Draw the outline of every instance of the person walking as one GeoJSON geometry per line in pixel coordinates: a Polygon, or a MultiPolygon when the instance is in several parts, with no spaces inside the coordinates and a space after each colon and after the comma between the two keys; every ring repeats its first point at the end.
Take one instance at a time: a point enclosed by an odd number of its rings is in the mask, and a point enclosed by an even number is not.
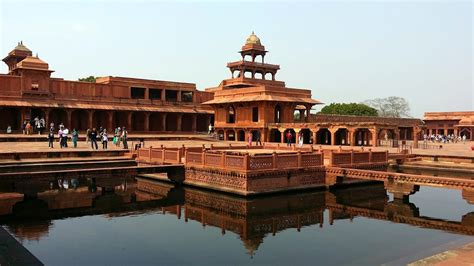
{"type": "Polygon", "coordinates": [[[102,140],[102,145],[103,149],[107,149],[108,143],[108,137],[106,131],[106,129],[104,129],[102,135],[101,134],[102,140]]]}
{"type": "Polygon", "coordinates": [[[119,127],[117,127],[115,131],[115,136],[116,140],[115,141],[115,145],[118,147],[120,147],[121,137],[121,128],[119,127]]]}
{"type": "Polygon", "coordinates": [[[122,138],[123,146],[124,149],[128,149],[127,137],[128,133],[125,127],[123,127],[121,138],[122,138]]]}
{"type": "Polygon", "coordinates": [[[54,140],[54,130],[50,130],[50,131],[48,135],[48,146],[49,148],[53,148],[54,140]]]}
{"type": "Polygon", "coordinates": [[[98,149],[97,138],[97,132],[95,128],[93,128],[90,133],[90,136],[89,136],[91,143],[91,147],[93,150],[95,146],[96,151],[98,149]]]}
{"type": "Polygon", "coordinates": [[[76,148],[77,148],[77,143],[79,135],[77,130],[74,128],[72,132],[72,137],[73,147],[76,148]]]}
{"type": "Polygon", "coordinates": [[[287,144],[287,146],[291,147],[292,132],[291,134],[290,130],[288,130],[286,134],[287,144]]]}

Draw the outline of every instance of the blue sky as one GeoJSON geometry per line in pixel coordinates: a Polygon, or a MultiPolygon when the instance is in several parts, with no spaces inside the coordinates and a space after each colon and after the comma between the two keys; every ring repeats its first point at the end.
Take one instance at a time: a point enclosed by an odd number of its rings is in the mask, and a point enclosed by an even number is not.
{"type": "MultiPolygon", "coordinates": [[[[473,20],[474,6],[471,1],[415,1],[375,1],[369,2],[347,1],[317,2],[273,1],[178,1],[22,1],[0,0],[0,51],[4,56],[21,40],[54,70],[53,76],[71,79],[92,75],[101,76],[125,76],[191,82],[196,83],[199,90],[218,85],[221,80],[230,76],[225,63],[239,59],[238,51],[253,29],[269,52],[265,62],[282,65],[276,79],[285,81],[288,87],[312,89],[313,98],[326,102],[358,102],[379,97],[398,96],[406,98],[410,103],[412,116],[421,117],[425,111],[451,111],[474,110],[473,75],[473,20]]],[[[7,65],[2,65],[0,71],[5,74],[7,65]]]]}

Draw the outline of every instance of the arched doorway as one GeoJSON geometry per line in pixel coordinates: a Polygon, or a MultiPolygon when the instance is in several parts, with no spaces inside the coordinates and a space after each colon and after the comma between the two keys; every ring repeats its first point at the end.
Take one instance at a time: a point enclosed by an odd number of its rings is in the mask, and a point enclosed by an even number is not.
{"type": "Polygon", "coordinates": [[[260,140],[261,142],[262,140],[262,133],[261,135],[260,132],[260,130],[253,130],[251,131],[252,135],[252,141],[257,141],[257,136],[259,135],[260,133],[260,140]]]}
{"type": "Polygon", "coordinates": [[[303,136],[303,143],[306,144],[310,144],[311,142],[311,137],[312,133],[310,129],[304,128],[305,129],[301,129],[301,131],[300,131],[303,136]]]}
{"type": "Polygon", "coordinates": [[[461,137],[466,136],[466,140],[471,140],[472,136],[472,133],[470,129],[468,128],[462,128],[459,133],[459,134],[461,137]]]}
{"type": "Polygon", "coordinates": [[[243,130],[239,130],[237,134],[237,140],[240,141],[246,141],[245,131],[243,130]]]}
{"type": "Polygon", "coordinates": [[[160,113],[155,112],[151,114],[149,118],[149,130],[152,131],[158,132],[163,130],[162,125],[162,114],[160,113]]]}
{"type": "Polygon", "coordinates": [[[193,126],[193,114],[183,114],[182,119],[182,129],[180,130],[188,132],[192,132],[193,126]]]}
{"type": "Polygon", "coordinates": [[[316,144],[329,145],[331,145],[331,132],[326,128],[322,128],[318,130],[316,134],[316,144]]]}
{"type": "Polygon", "coordinates": [[[21,111],[17,108],[9,108],[11,107],[3,108],[4,107],[0,108],[0,117],[3,119],[0,119],[0,130],[5,133],[4,129],[5,131],[9,125],[10,126],[12,130],[20,130],[22,126],[21,115],[21,111]]]}
{"type": "Polygon", "coordinates": [[[338,145],[348,145],[348,130],[345,128],[339,128],[335,133],[335,144],[338,145]]]}
{"type": "Polygon", "coordinates": [[[354,134],[355,136],[355,143],[353,143],[357,146],[367,146],[371,145],[371,132],[366,128],[358,128],[360,129],[356,129],[354,134]]]}
{"type": "Polygon", "coordinates": [[[67,112],[63,109],[54,109],[50,111],[49,116],[49,120],[48,118],[49,123],[54,123],[55,127],[58,128],[58,127],[61,123],[68,127],[71,125],[66,125],[68,121],[67,120],[67,112]]]}
{"type": "Polygon", "coordinates": [[[177,131],[177,125],[178,115],[174,113],[168,113],[166,116],[166,127],[165,131],[177,131]]]}
{"type": "Polygon", "coordinates": [[[81,130],[85,130],[88,128],[89,124],[89,116],[87,111],[82,109],[77,109],[79,110],[74,110],[71,115],[71,127],[72,129],[81,130]]]}
{"type": "Polygon", "coordinates": [[[44,110],[37,108],[32,108],[30,112],[30,119],[33,120],[36,118],[40,119],[42,118],[46,119],[44,110]]]}
{"type": "Polygon", "coordinates": [[[226,132],[227,136],[227,140],[231,141],[235,141],[236,137],[235,132],[234,130],[227,130],[226,132]]]}
{"type": "Polygon", "coordinates": [[[270,142],[274,142],[281,143],[281,132],[277,129],[271,129],[269,135],[270,133],[270,142]]]}
{"type": "MultiPolygon", "coordinates": [[[[107,112],[108,111],[99,110],[101,111],[95,111],[93,114],[93,119],[92,124],[93,128],[99,129],[100,127],[105,128],[107,128],[109,115],[107,112]]],[[[110,132],[113,130],[110,128],[108,130],[110,132]]],[[[121,125],[120,127],[122,127],[121,125]]]]}

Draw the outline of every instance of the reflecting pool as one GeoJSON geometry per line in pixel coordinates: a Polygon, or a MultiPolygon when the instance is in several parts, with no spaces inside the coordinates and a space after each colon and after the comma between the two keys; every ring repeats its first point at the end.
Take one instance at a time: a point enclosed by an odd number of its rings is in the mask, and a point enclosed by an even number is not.
{"type": "Polygon", "coordinates": [[[423,187],[406,202],[393,200],[382,184],[366,185],[328,191],[313,191],[257,197],[248,199],[225,194],[169,184],[140,178],[111,177],[94,179],[50,180],[0,182],[0,224],[46,265],[101,265],[106,264],[133,265],[180,264],[223,265],[233,264],[314,265],[357,265],[404,264],[474,240],[474,207],[463,200],[460,191],[423,187]]]}

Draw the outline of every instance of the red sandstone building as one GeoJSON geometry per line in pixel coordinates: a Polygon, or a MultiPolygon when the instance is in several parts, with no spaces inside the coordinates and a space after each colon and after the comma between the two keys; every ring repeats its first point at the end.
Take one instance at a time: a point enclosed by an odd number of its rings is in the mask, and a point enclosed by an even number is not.
{"type": "Polygon", "coordinates": [[[226,64],[231,73],[231,78],[223,80],[218,87],[206,89],[206,92],[214,92],[214,99],[203,104],[213,106],[215,115],[215,129],[221,139],[228,140],[242,141],[246,140],[250,131],[254,137],[259,132],[262,141],[271,142],[285,142],[285,133],[288,131],[292,132],[294,144],[297,133],[302,132],[305,143],[341,145],[375,146],[385,143],[395,144],[400,140],[412,140],[415,146],[421,135],[423,122],[418,119],[325,115],[314,115],[310,113],[311,108],[321,102],[311,98],[311,91],[306,89],[287,88],[285,82],[276,80],[276,73],[280,69],[279,65],[265,63],[264,59],[267,52],[258,37],[252,33],[247,39],[240,52],[242,60],[226,64]]]}
{"type": "Polygon", "coordinates": [[[474,140],[474,111],[467,111],[465,112],[429,112],[425,113],[424,118],[426,129],[427,134],[432,134],[449,135],[453,134],[456,136],[463,136],[465,135],[468,140],[474,140]]]}
{"type": "Polygon", "coordinates": [[[117,77],[108,77],[98,78],[96,83],[70,81],[51,77],[52,71],[46,62],[37,57],[32,56],[32,51],[20,42],[3,60],[8,66],[8,74],[0,75],[0,128],[3,132],[9,125],[14,130],[20,130],[23,121],[33,119],[37,117],[44,117],[48,126],[51,121],[56,124],[63,123],[68,127],[80,130],[100,126],[110,129],[119,126],[124,126],[133,132],[194,131],[206,132],[212,117],[212,109],[199,103],[212,99],[212,93],[197,91],[195,84],[189,83],[117,77]]]}

